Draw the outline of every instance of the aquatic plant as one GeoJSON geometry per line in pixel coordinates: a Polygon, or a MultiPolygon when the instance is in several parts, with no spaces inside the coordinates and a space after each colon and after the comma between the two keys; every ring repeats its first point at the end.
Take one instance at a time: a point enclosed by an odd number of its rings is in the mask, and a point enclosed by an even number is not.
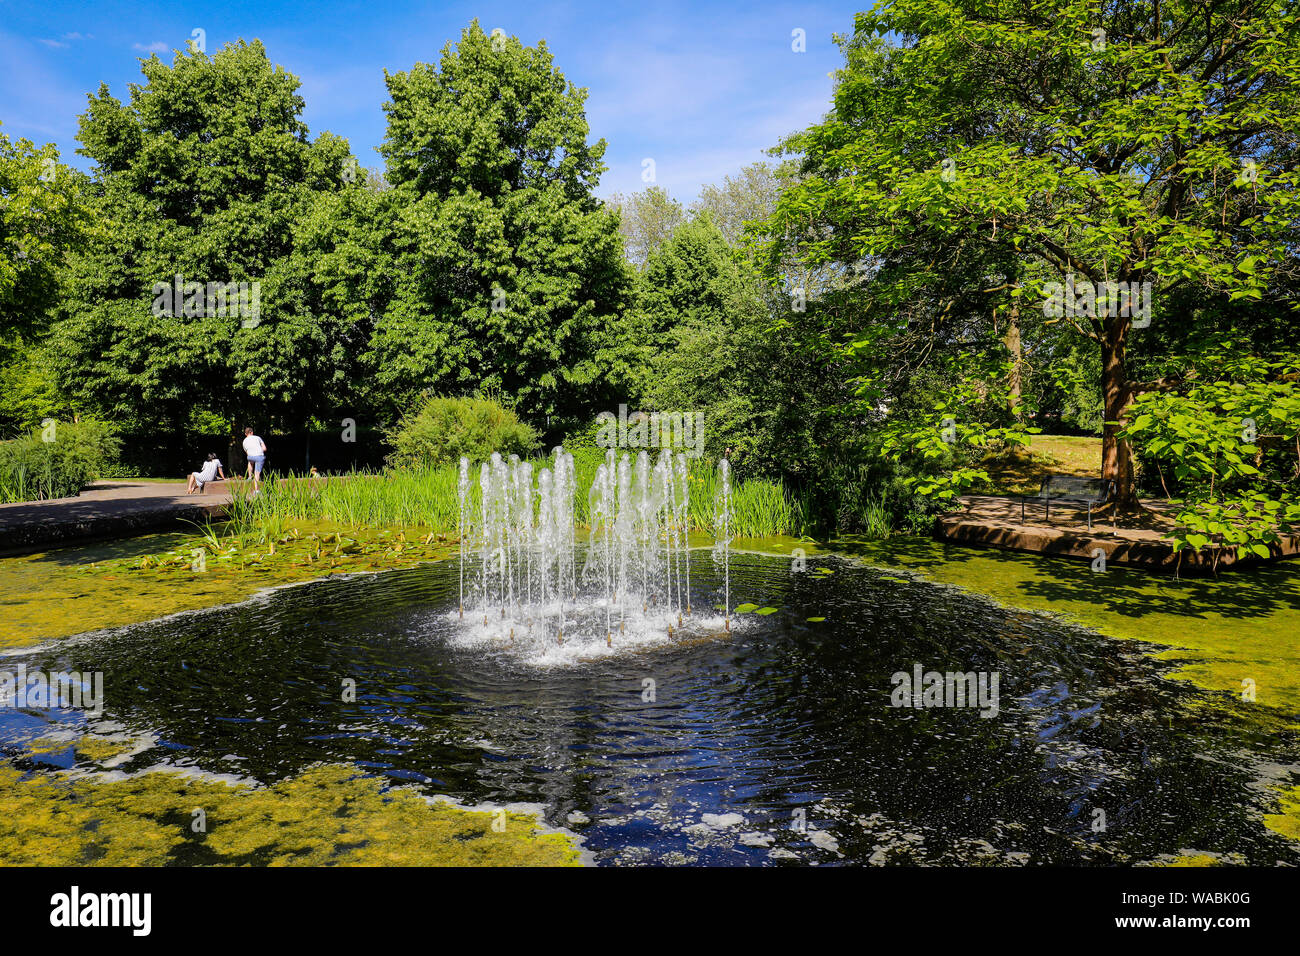
{"type": "MultiPolygon", "coordinates": [[[[456,532],[460,507],[459,466],[410,470],[390,469],[380,472],[354,472],[338,477],[285,477],[265,482],[257,495],[237,485],[224,529],[227,535],[255,534],[260,538],[277,536],[266,532],[267,522],[324,521],[347,527],[427,527],[440,533],[456,532]]],[[[755,479],[733,483],[734,535],[744,538],[803,533],[803,512],[781,482],[755,479]]],[[[691,532],[711,532],[717,477],[712,463],[687,458],[690,501],[685,523],[691,532]]],[[[603,456],[579,452],[574,455],[573,518],[580,527],[590,528],[590,492],[603,456]]],[[[480,495],[478,483],[471,480],[467,495],[470,506],[477,509],[480,495]]],[[[548,466],[550,457],[531,461],[534,472],[548,466]]],[[[270,525],[276,531],[288,525],[270,525]]]]}

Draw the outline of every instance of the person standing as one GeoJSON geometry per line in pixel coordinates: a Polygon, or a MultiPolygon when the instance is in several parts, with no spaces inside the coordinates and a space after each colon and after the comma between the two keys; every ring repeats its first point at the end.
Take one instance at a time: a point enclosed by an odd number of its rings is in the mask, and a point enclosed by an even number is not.
{"type": "Polygon", "coordinates": [[[263,468],[267,447],[265,443],[259,436],[255,435],[252,427],[246,427],[244,439],[242,445],[248,460],[246,475],[252,477],[254,494],[260,489],[260,479],[263,468]]]}

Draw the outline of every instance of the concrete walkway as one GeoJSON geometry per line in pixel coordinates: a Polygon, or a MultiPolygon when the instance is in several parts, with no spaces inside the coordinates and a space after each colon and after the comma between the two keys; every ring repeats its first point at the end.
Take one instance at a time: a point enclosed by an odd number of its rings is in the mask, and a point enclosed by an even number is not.
{"type": "Polygon", "coordinates": [[[144,482],[125,480],[101,480],[93,483],[77,497],[0,505],[0,552],[26,550],[41,546],[59,545],[89,538],[124,536],[184,527],[183,520],[200,521],[221,515],[231,500],[226,481],[210,483],[203,494],[186,495],[185,481],[165,482],[144,482]]]}
{"type": "MultiPolygon", "coordinates": [[[[1045,517],[1043,503],[1029,502],[1022,517],[1020,497],[968,496],[959,499],[960,509],[936,518],[935,537],[956,543],[1000,548],[1090,560],[1103,553],[1107,562],[1169,572],[1202,573],[1212,571],[1212,556],[1185,550],[1180,559],[1165,536],[1173,526],[1168,501],[1142,500],[1144,512],[1120,515],[1116,525],[1108,508],[1100,514],[1094,509],[1091,530],[1086,527],[1086,511],[1064,504],[1053,505],[1050,518],[1045,517]]],[[[1270,560],[1300,555],[1300,536],[1284,536],[1280,545],[1272,546],[1270,560]]],[[[1220,554],[1216,570],[1226,570],[1238,564],[1234,549],[1220,554]]],[[[1241,563],[1259,563],[1259,558],[1250,558],[1241,563]]]]}

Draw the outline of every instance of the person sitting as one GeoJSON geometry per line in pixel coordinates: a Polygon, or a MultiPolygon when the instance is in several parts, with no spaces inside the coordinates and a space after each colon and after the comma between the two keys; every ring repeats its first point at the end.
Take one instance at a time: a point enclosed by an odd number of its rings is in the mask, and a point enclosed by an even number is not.
{"type": "Polygon", "coordinates": [[[209,453],[205,462],[199,472],[191,472],[188,477],[187,488],[187,494],[191,494],[202,490],[205,484],[215,479],[218,475],[223,481],[225,477],[222,464],[215,454],[209,453]]]}

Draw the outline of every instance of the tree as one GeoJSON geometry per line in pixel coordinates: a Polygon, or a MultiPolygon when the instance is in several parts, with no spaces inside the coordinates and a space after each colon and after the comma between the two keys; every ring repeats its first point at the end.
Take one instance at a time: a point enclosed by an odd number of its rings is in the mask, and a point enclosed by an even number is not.
{"type": "Polygon", "coordinates": [[[0,131],[0,428],[31,428],[47,417],[68,414],[71,410],[53,382],[40,344],[62,292],[68,254],[83,244],[94,225],[86,210],[86,176],[59,163],[57,150],[52,143],[39,148],[25,138],[14,142],[0,131]]]}
{"type": "Polygon", "coordinates": [[[774,296],[745,250],[735,249],[706,213],[679,226],[668,241],[652,255],[640,277],[637,305],[633,318],[636,341],[646,343],[646,375],[640,394],[649,410],[704,413],[704,455],[718,458],[729,450],[738,474],[785,478],[801,484],[821,472],[821,464],[841,451],[840,410],[850,395],[842,376],[829,374],[825,358],[800,340],[798,328],[774,324],[774,310],[786,307],[782,297],[774,296]]]}
{"type": "Polygon", "coordinates": [[[500,392],[516,396],[521,416],[542,427],[580,420],[611,400],[631,372],[616,321],[628,302],[631,277],[622,257],[617,218],[591,195],[603,167],[604,140],[589,145],[584,106],[586,91],[566,82],[543,42],[533,49],[504,34],[486,35],[475,20],[462,34],[458,45],[447,44],[437,65],[417,63],[410,71],[388,75],[388,133],[381,148],[392,189],[382,195],[392,218],[398,281],[386,308],[377,317],[367,358],[381,387],[406,396],[425,389],[447,393],[500,392]]]}
{"type": "Polygon", "coordinates": [[[781,190],[791,182],[793,174],[792,164],[787,163],[778,168],[767,162],[757,162],[744,167],[734,176],[726,176],[721,184],[708,184],[701,189],[698,200],[690,206],[693,214],[706,213],[730,244],[738,246],[744,237],[747,223],[763,225],[775,209],[781,190]]]}
{"type": "Polygon", "coordinates": [[[59,296],[61,271],[68,253],[82,241],[91,226],[84,204],[85,176],[58,162],[58,151],[52,143],[38,148],[26,138],[13,142],[0,131],[0,341],[9,342],[20,336],[28,338],[42,331],[59,296]]]}
{"type": "Polygon", "coordinates": [[[313,141],[300,117],[304,105],[296,77],[271,63],[261,43],[239,41],[210,56],[195,49],[176,53],[170,66],[154,55],[140,64],[146,83],[130,85],[130,101],[124,105],[102,85],[80,119],[81,153],[96,161],[94,214],[107,228],[70,263],[68,290],[53,337],[61,385],[88,405],[134,428],[173,430],[185,426],[195,408],[215,412],[233,427],[253,418],[281,426],[299,426],[329,407],[357,376],[348,343],[350,317],[320,307],[311,282],[312,264],[296,254],[298,234],[322,194],[363,187],[349,173],[357,169],[345,141],[326,133],[313,141]]]}
{"type": "Polygon", "coordinates": [[[668,241],[677,227],[687,220],[681,204],[670,196],[663,187],[653,186],[645,190],[626,196],[615,192],[606,203],[618,212],[620,233],[623,237],[625,252],[629,261],[639,268],[644,268],[652,255],[668,241]]]}
{"type": "MultiPolygon", "coordinates": [[[[1296,273],[1297,164],[1294,145],[1300,124],[1300,13],[1281,0],[1242,0],[1210,5],[1183,0],[1129,0],[1099,6],[1089,0],[890,0],[857,19],[828,119],[787,141],[786,149],[802,154],[803,181],[783,195],[773,222],[773,256],[796,240],[808,262],[873,263],[892,270],[889,292],[899,302],[961,276],[962,288],[932,300],[946,307],[994,273],[971,258],[1001,259],[990,294],[1024,302],[1021,313],[1045,304],[1047,283],[1070,284],[1088,295],[1064,296],[1061,320],[1099,349],[1104,402],[1103,475],[1116,483],[1123,507],[1134,505],[1132,448],[1122,434],[1134,396],[1169,385],[1179,374],[1147,380],[1135,378],[1128,355],[1133,337],[1145,322],[1179,321],[1166,308],[1189,285],[1226,300],[1274,301],[1296,273]],[[1116,296],[1114,282],[1155,303],[1148,315],[1116,296]]],[[[856,338],[863,347],[880,335],[867,329],[856,338]]]]}

